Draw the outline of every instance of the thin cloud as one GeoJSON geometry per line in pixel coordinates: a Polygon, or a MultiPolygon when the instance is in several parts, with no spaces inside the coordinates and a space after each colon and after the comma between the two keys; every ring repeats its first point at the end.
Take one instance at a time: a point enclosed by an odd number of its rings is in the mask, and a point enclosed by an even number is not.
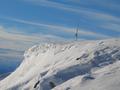
{"type": "MultiPolygon", "coordinates": [[[[6,28],[1,27],[0,30],[0,38],[3,39],[15,41],[20,41],[29,42],[40,41],[41,40],[42,41],[47,40],[48,35],[43,35],[39,36],[38,34],[31,34],[33,35],[27,34],[21,34],[24,32],[21,33],[20,31],[16,31],[16,35],[13,31],[13,34],[12,32],[8,32],[4,29],[6,28]]],[[[42,26],[40,25],[39,24],[26,21],[22,22],[23,23],[33,25],[42,26]]],[[[60,40],[60,37],[53,35],[49,35],[49,36],[59,38],[60,40]]],[[[45,26],[53,28],[52,26],[44,25],[45,26]]],[[[55,26],[54,28],[56,28],[55,26]]],[[[20,22],[21,22],[21,21],[20,20],[20,22]]],[[[49,38],[50,38],[51,37],[49,37],[49,38]]]]}
{"type": "Polygon", "coordinates": [[[3,29],[0,29],[0,38],[6,40],[10,40],[15,41],[13,40],[18,41],[23,41],[30,42],[34,40],[39,40],[39,38],[38,37],[34,37],[25,35],[20,34],[22,35],[18,34],[15,34],[9,33],[3,29]]]}
{"type": "MultiPolygon", "coordinates": [[[[60,32],[65,32],[66,34],[71,33],[69,34],[73,34],[75,30],[75,28],[66,27],[55,25],[46,24],[34,22],[20,19],[12,18],[5,18],[4,16],[4,19],[6,19],[14,21],[20,23],[31,25],[41,27],[48,28],[49,30],[57,32],[56,30],[58,30],[60,32]]],[[[79,31],[79,35],[80,34],[84,36],[90,36],[100,38],[107,38],[110,36],[105,35],[90,31],[82,29],[80,29],[79,31]]],[[[53,34],[53,36],[54,36],[54,35],[53,34]]],[[[58,36],[58,38],[59,38],[59,37],[58,36]]]]}
{"type": "Polygon", "coordinates": [[[112,23],[107,23],[103,25],[100,26],[103,28],[108,30],[113,31],[120,33],[120,24],[112,23]]]}
{"type": "Polygon", "coordinates": [[[33,35],[29,34],[23,34],[19,31],[15,34],[16,33],[6,32],[9,31],[5,29],[7,28],[5,28],[1,26],[0,27],[0,48],[5,48],[16,49],[20,49],[24,50],[24,49],[29,47],[35,44],[35,43],[44,42],[48,42],[54,40],[55,42],[56,39],[60,39],[56,41],[62,40],[64,39],[58,36],[52,35],[40,35],[34,34],[36,35],[31,34],[33,35]]]}
{"type": "MultiPolygon", "coordinates": [[[[23,0],[26,1],[33,3],[37,5],[39,5],[47,7],[51,7],[63,10],[70,12],[71,12],[82,15],[83,16],[86,18],[92,19],[90,18],[94,19],[97,19],[105,21],[109,21],[120,22],[120,18],[112,15],[110,14],[100,12],[97,10],[87,8],[83,7],[80,7],[76,8],[70,5],[61,3],[48,0],[23,0]]],[[[101,6],[105,4],[103,3],[101,3],[97,0],[98,1],[93,0],[91,1],[97,4],[100,4],[101,6]]],[[[73,1],[76,2],[78,2],[78,0],[73,1]]]]}
{"type": "Polygon", "coordinates": [[[5,57],[17,57],[15,58],[19,57],[19,58],[23,56],[24,52],[25,51],[16,50],[12,49],[8,49],[0,48],[0,56],[5,57]]]}

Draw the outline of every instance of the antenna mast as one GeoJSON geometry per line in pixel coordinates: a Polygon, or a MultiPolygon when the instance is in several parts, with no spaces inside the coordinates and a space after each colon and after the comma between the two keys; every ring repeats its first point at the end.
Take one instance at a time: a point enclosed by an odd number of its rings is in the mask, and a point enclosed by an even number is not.
{"type": "Polygon", "coordinates": [[[79,25],[78,23],[77,28],[75,34],[75,41],[79,40],[78,39],[78,33],[79,29],[79,25]]]}

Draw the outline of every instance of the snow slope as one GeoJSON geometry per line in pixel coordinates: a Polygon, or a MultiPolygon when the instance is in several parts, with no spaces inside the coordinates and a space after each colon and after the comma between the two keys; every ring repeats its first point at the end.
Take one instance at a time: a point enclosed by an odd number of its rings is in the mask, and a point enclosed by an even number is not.
{"type": "Polygon", "coordinates": [[[58,43],[54,43],[46,44],[36,45],[26,51],[24,55],[24,59],[20,66],[16,69],[17,70],[0,82],[0,90],[51,90],[49,89],[56,90],[119,90],[120,86],[120,39],[108,39],[106,40],[86,41],[78,42],[58,43]]]}

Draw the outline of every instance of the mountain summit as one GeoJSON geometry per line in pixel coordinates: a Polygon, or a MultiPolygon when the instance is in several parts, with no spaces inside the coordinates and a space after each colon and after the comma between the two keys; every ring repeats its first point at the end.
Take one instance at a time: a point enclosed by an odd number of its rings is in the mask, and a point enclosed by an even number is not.
{"type": "Polygon", "coordinates": [[[85,41],[78,42],[58,43],[51,43],[47,44],[36,45],[26,51],[24,55],[24,59],[20,66],[11,74],[6,78],[4,80],[0,81],[0,89],[3,90],[55,90],[119,90],[120,86],[120,39],[107,39],[105,40],[85,41]]]}

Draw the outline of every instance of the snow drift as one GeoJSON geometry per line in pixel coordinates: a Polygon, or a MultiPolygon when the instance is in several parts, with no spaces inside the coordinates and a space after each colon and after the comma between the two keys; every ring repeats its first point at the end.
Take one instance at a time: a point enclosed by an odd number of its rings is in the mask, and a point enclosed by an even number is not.
{"type": "Polygon", "coordinates": [[[78,42],[60,43],[56,43],[46,44],[36,45],[26,51],[24,55],[24,59],[20,66],[10,75],[6,78],[4,80],[0,81],[0,89],[3,90],[51,90],[49,89],[58,90],[119,90],[120,86],[120,39],[108,39],[106,40],[86,41],[78,42]]]}

